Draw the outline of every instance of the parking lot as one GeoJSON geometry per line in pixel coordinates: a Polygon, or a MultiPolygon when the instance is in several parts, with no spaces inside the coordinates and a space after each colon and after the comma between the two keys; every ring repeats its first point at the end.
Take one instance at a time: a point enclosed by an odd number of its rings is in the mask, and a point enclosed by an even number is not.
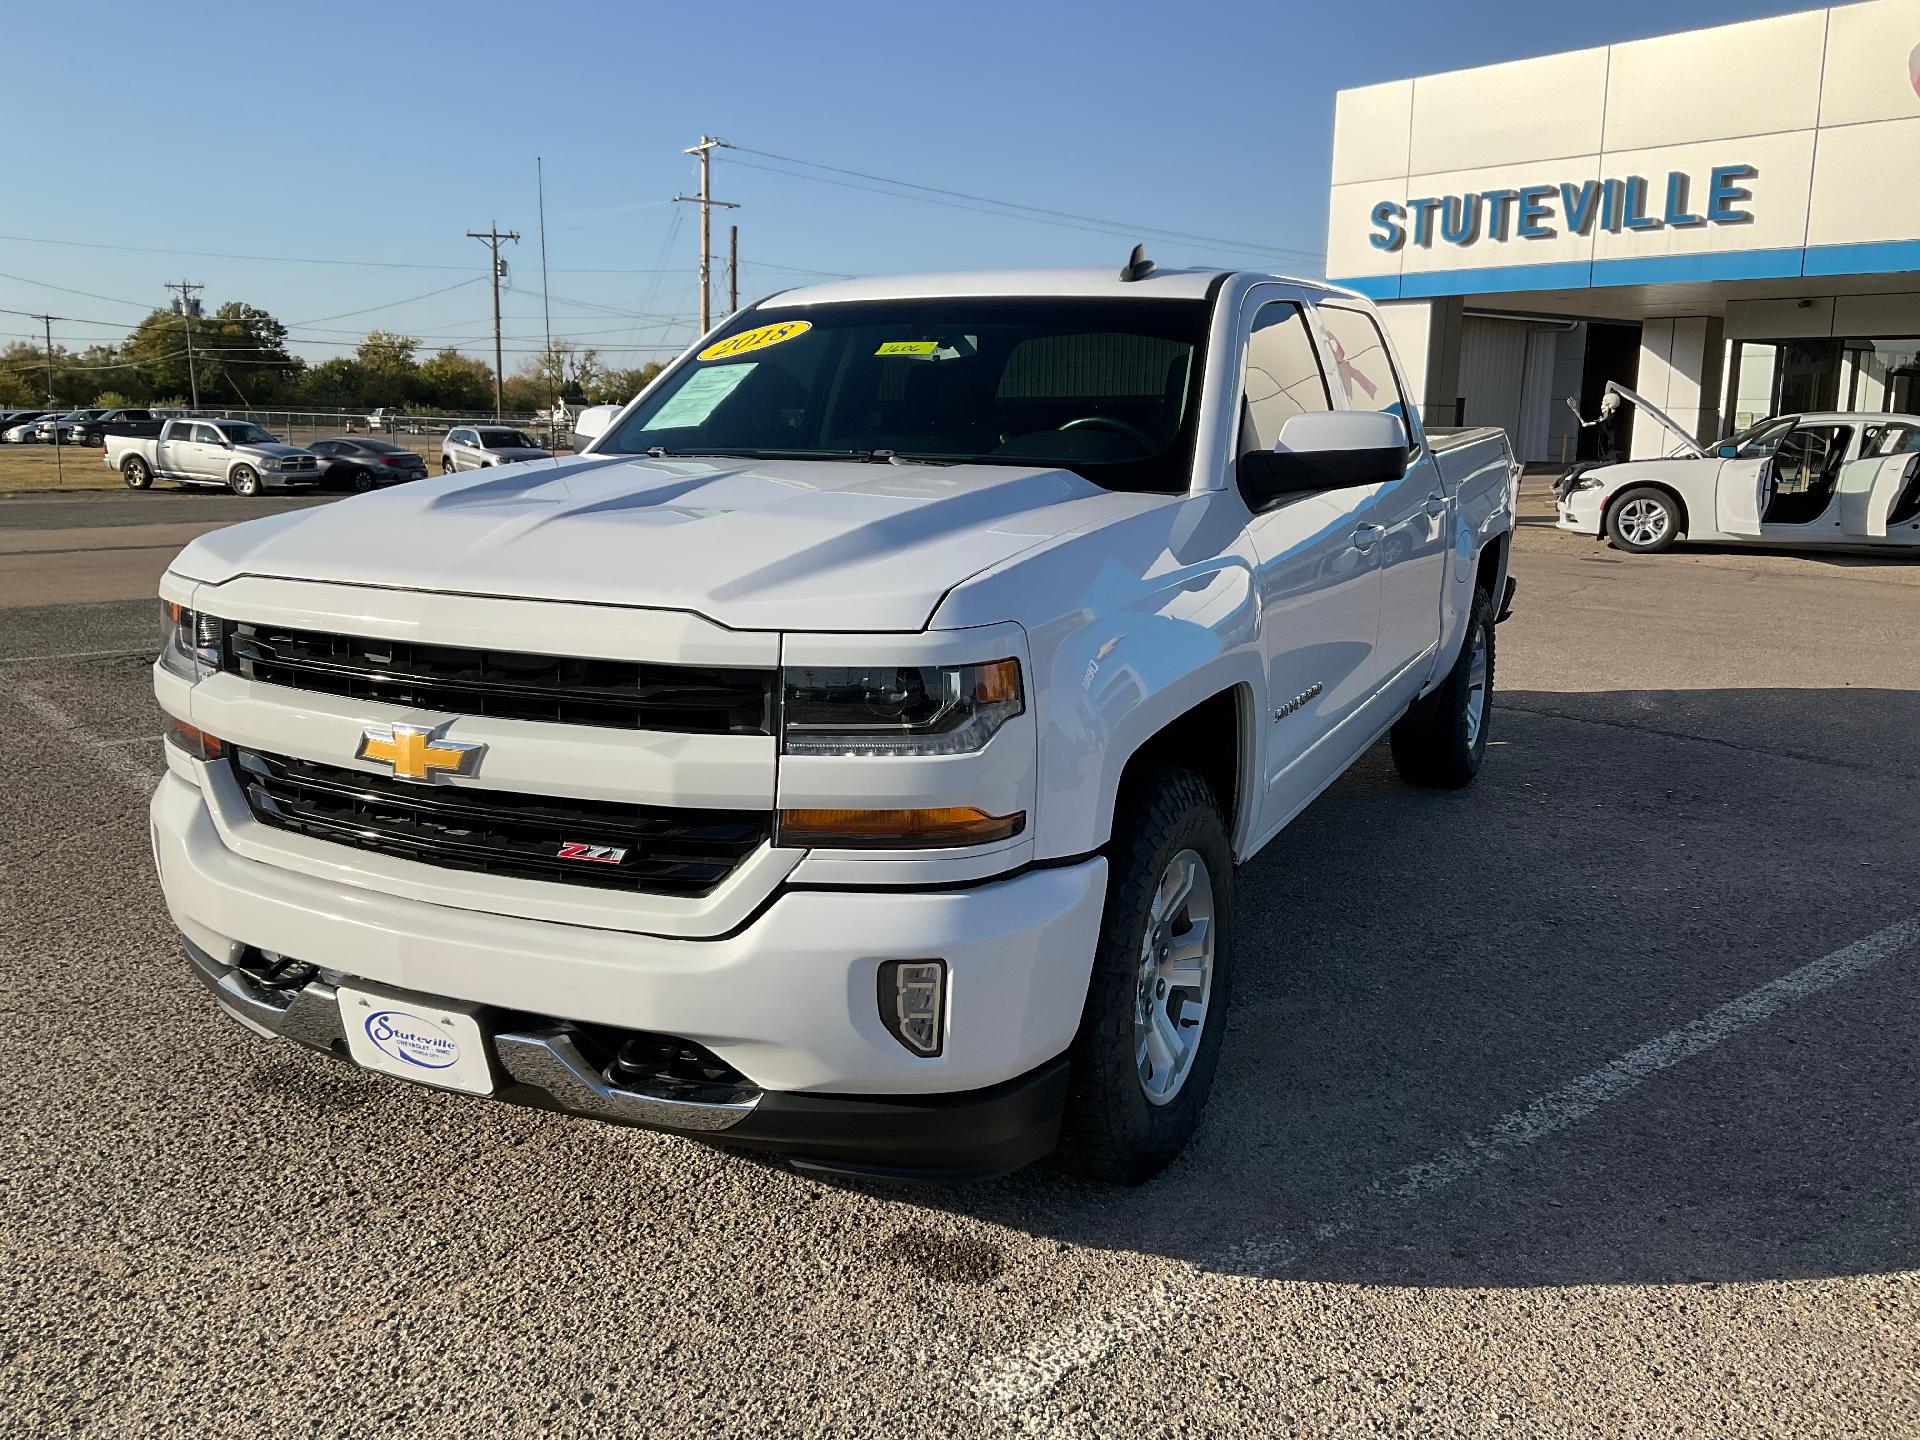
{"type": "Polygon", "coordinates": [[[1920,562],[1687,549],[1636,560],[1551,529],[1530,485],[1515,617],[1500,629],[1494,749],[1473,788],[1443,795],[1401,785],[1382,746],[1317,802],[1241,875],[1239,990],[1206,1126],[1184,1158],[1140,1190],[1096,1189],[1039,1169],[964,1189],[839,1185],[684,1141],[415,1089],[257,1040],[220,1014],[185,969],[150,868],[144,805],[161,766],[150,680],[159,570],[193,533],[300,501],[158,491],[0,500],[0,783],[4,788],[0,1081],[13,1116],[0,1138],[0,1426],[13,1434],[1291,1435],[1910,1435],[1920,1431],[1920,905],[1913,820],[1920,802],[1920,562]]]}

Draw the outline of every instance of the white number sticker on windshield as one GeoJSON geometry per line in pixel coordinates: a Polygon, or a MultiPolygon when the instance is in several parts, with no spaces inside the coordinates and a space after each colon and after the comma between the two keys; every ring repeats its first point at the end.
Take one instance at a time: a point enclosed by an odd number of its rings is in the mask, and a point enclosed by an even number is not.
{"type": "Polygon", "coordinates": [[[702,424],[757,366],[757,361],[699,370],[690,375],[682,386],[646,424],[648,430],[689,427],[702,424]]]}

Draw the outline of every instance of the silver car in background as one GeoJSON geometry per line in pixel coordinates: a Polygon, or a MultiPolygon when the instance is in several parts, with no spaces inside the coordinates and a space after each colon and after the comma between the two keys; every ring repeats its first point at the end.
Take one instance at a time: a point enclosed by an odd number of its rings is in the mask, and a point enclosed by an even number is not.
{"type": "Polygon", "coordinates": [[[551,452],[537,445],[532,438],[516,428],[502,425],[463,425],[452,428],[441,443],[441,466],[443,473],[484,468],[532,460],[552,458],[551,452]]]}

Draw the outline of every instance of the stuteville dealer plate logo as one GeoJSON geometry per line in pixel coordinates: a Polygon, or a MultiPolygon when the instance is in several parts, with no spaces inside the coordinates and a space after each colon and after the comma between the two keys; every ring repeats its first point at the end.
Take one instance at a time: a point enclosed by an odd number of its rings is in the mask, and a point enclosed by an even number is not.
{"type": "Polygon", "coordinates": [[[369,727],[364,731],[355,756],[389,766],[395,778],[424,783],[438,783],[451,776],[475,774],[486,745],[446,740],[442,733],[452,721],[435,728],[395,723],[392,727],[369,727]]]}

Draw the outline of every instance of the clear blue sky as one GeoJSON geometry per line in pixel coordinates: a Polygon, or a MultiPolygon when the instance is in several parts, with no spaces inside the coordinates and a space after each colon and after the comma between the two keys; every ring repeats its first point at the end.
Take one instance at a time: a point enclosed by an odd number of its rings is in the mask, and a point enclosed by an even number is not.
{"type": "MultiPolygon", "coordinates": [[[[505,303],[509,351],[537,351],[542,335],[534,157],[544,156],[554,331],[631,365],[684,343],[693,333],[696,212],[667,198],[693,187],[686,147],[704,130],[757,150],[1036,206],[1297,251],[1295,257],[1159,239],[1149,249],[1163,264],[1222,263],[1321,273],[1334,92],[1343,87],[1805,9],[1757,0],[1618,0],[1599,6],[1520,0],[1379,0],[1367,7],[1222,0],[1184,4],[1096,3],[623,3],[149,4],[13,6],[0,55],[0,111],[14,140],[0,235],[144,248],[137,251],[1,241],[0,307],[131,323],[179,277],[205,282],[208,303],[245,298],[291,323],[310,360],[344,353],[373,324],[481,353],[491,346],[483,248],[462,233],[497,222],[522,234],[505,303]],[[148,248],[385,264],[316,264],[145,253],[148,248]]],[[[721,151],[714,192],[745,207],[724,217],[741,225],[743,300],[807,278],[775,265],[846,274],[998,265],[1120,264],[1131,240],[795,178],[789,162],[721,151]]],[[[75,345],[119,336],[111,327],[60,325],[56,337],[75,345]]],[[[7,337],[37,328],[0,314],[7,337]]]]}

